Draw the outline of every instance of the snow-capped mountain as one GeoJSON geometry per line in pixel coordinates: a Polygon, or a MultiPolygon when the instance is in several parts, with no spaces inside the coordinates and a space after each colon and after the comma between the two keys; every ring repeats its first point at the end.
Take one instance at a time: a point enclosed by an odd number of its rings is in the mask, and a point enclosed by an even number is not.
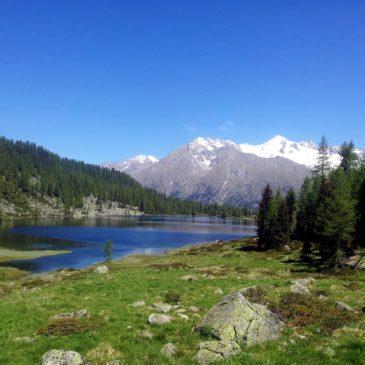
{"type": "MultiPolygon", "coordinates": [[[[240,144],[233,141],[199,137],[160,160],[152,156],[137,156],[131,159],[118,163],[109,163],[104,166],[126,172],[146,187],[155,189],[167,195],[209,203],[241,205],[245,203],[252,206],[256,205],[265,184],[270,183],[274,190],[279,189],[286,190],[293,186],[297,191],[306,176],[310,176],[310,170],[315,165],[318,154],[317,146],[312,142],[293,142],[281,136],[277,136],[260,145],[240,144]]],[[[332,147],[329,152],[330,163],[334,167],[340,163],[339,147],[332,147]]],[[[357,150],[358,155],[365,150],[357,150]]]]}
{"type": "Polygon", "coordinates": [[[141,165],[146,165],[144,166],[150,165],[159,161],[157,158],[151,155],[138,155],[136,156],[131,158],[120,162],[108,162],[102,165],[105,167],[114,169],[122,172],[126,170],[132,166],[141,165]]]}

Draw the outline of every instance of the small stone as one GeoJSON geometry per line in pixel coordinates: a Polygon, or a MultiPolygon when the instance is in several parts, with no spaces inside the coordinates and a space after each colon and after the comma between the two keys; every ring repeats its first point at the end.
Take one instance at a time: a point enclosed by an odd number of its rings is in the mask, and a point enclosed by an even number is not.
{"type": "Polygon", "coordinates": [[[222,295],[223,293],[223,292],[221,288],[219,288],[215,290],[215,294],[222,295]]]}
{"type": "Polygon", "coordinates": [[[306,336],[302,335],[298,335],[298,338],[302,340],[306,339],[306,336]]]}
{"type": "Polygon", "coordinates": [[[307,286],[312,284],[315,280],[313,277],[307,277],[309,278],[304,278],[292,280],[292,282],[294,285],[296,284],[304,286],[308,287],[307,286]]]}
{"type": "Polygon", "coordinates": [[[163,314],[152,313],[148,318],[148,323],[153,324],[161,325],[169,323],[174,319],[171,316],[163,314]]]}
{"type": "Polygon", "coordinates": [[[188,316],[184,314],[178,313],[178,315],[181,319],[188,320],[189,320],[189,317],[188,316]]]}
{"type": "Polygon", "coordinates": [[[132,329],[133,327],[129,325],[128,327],[127,325],[127,329],[132,329]]]}
{"type": "Polygon", "coordinates": [[[173,307],[170,304],[161,302],[157,302],[152,305],[152,308],[157,311],[162,313],[166,313],[170,312],[173,307]]]}
{"type": "Polygon", "coordinates": [[[41,365],[87,365],[87,363],[85,359],[78,353],[73,351],[59,350],[51,350],[49,351],[43,355],[41,365]]]}
{"type": "Polygon", "coordinates": [[[171,358],[176,354],[177,350],[176,346],[175,345],[171,343],[166,343],[161,349],[161,353],[165,355],[166,357],[171,358]]]}
{"type": "Polygon", "coordinates": [[[184,308],[180,308],[176,310],[175,313],[186,313],[187,311],[188,310],[184,308]]]}
{"type": "Polygon", "coordinates": [[[36,340],[32,337],[28,337],[27,336],[23,337],[16,337],[12,340],[15,342],[20,343],[31,343],[35,341],[36,340]]]}
{"type": "Polygon", "coordinates": [[[188,307],[189,311],[194,312],[194,313],[199,312],[199,308],[195,306],[190,306],[188,307]]]}
{"type": "Polygon", "coordinates": [[[206,341],[208,342],[203,342],[199,344],[199,352],[195,355],[194,359],[198,364],[202,365],[206,365],[217,361],[221,361],[240,352],[241,350],[239,346],[236,342],[232,341],[206,341]]]}
{"type": "Polygon", "coordinates": [[[143,301],[137,301],[133,303],[132,302],[131,306],[136,308],[139,307],[145,306],[145,302],[143,301]]]}
{"type": "Polygon", "coordinates": [[[54,319],[61,319],[78,318],[76,319],[85,318],[89,318],[90,316],[90,315],[87,309],[83,309],[76,311],[57,314],[52,317],[54,319]]]}
{"type": "Polygon", "coordinates": [[[109,268],[105,265],[101,265],[101,266],[96,267],[94,271],[97,274],[105,274],[109,272],[109,268]]]}
{"type": "Polygon", "coordinates": [[[309,295],[311,294],[309,290],[306,286],[296,283],[290,287],[290,292],[295,294],[304,295],[309,295]]]}
{"type": "Polygon", "coordinates": [[[334,357],[336,353],[335,352],[332,348],[328,347],[323,347],[321,351],[322,351],[322,353],[330,357],[334,357]]]}
{"type": "Polygon", "coordinates": [[[197,277],[193,275],[184,275],[180,277],[180,280],[186,281],[190,281],[197,280],[197,277]]]}
{"type": "Polygon", "coordinates": [[[352,307],[347,304],[343,302],[338,301],[335,305],[338,310],[343,311],[356,312],[352,307]]]}
{"type": "Polygon", "coordinates": [[[323,301],[327,300],[327,297],[321,294],[318,296],[319,301],[320,300],[323,301]]]}
{"type": "Polygon", "coordinates": [[[148,330],[145,330],[140,332],[141,337],[147,338],[152,340],[154,337],[153,333],[152,332],[148,330]]]}
{"type": "Polygon", "coordinates": [[[291,249],[289,245],[284,245],[283,248],[284,251],[291,252],[291,249]]]}
{"type": "Polygon", "coordinates": [[[293,339],[291,339],[289,340],[291,344],[296,344],[296,341],[293,339]]]}

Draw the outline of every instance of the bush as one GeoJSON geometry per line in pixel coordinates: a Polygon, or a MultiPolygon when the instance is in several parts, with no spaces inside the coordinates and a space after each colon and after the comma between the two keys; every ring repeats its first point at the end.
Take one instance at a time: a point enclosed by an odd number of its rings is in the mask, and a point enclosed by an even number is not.
{"type": "Polygon", "coordinates": [[[181,301],[181,294],[177,292],[169,291],[166,294],[165,292],[164,300],[165,302],[170,303],[177,303],[181,301]]]}

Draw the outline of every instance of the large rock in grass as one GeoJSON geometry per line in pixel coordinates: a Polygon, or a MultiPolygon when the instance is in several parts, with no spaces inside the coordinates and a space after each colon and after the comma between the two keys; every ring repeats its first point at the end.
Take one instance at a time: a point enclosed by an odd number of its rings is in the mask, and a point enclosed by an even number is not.
{"type": "Polygon", "coordinates": [[[51,350],[49,351],[43,355],[41,365],[88,365],[87,361],[78,353],[73,351],[59,350],[51,350]]]}
{"type": "Polygon", "coordinates": [[[95,268],[94,272],[99,275],[101,274],[105,274],[109,272],[109,268],[105,265],[100,265],[95,268]]]}
{"type": "Polygon", "coordinates": [[[240,352],[241,350],[239,346],[236,342],[232,341],[206,341],[208,342],[203,342],[199,344],[199,352],[195,355],[194,359],[198,364],[203,365],[210,364],[210,363],[223,360],[240,352]]]}
{"type": "Polygon", "coordinates": [[[285,324],[276,315],[268,310],[266,306],[250,302],[239,292],[223,297],[223,300],[212,308],[210,310],[197,328],[199,332],[213,337],[222,341],[233,341],[241,345],[251,345],[268,341],[278,337],[285,324]]]}

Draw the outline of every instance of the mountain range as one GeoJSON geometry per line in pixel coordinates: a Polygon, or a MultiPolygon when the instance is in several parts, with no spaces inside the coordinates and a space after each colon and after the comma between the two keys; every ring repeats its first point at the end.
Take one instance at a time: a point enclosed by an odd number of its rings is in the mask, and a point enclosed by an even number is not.
{"type": "MultiPolygon", "coordinates": [[[[255,207],[259,200],[263,187],[269,182],[274,190],[279,189],[286,191],[291,187],[298,190],[306,176],[310,176],[311,170],[316,162],[318,154],[318,146],[312,142],[294,142],[278,135],[261,145],[240,144],[227,140],[200,137],[172,152],[160,160],[153,156],[140,155],[124,161],[107,163],[102,166],[125,172],[134,178],[146,187],[154,189],[169,196],[194,200],[205,203],[213,203],[255,207]]],[[[332,167],[336,167],[340,162],[339,147],[329,147],[329,159],[332,167]]],[[[357,155],[363,155],[365,150],[356,149],[357,155]]]]}

